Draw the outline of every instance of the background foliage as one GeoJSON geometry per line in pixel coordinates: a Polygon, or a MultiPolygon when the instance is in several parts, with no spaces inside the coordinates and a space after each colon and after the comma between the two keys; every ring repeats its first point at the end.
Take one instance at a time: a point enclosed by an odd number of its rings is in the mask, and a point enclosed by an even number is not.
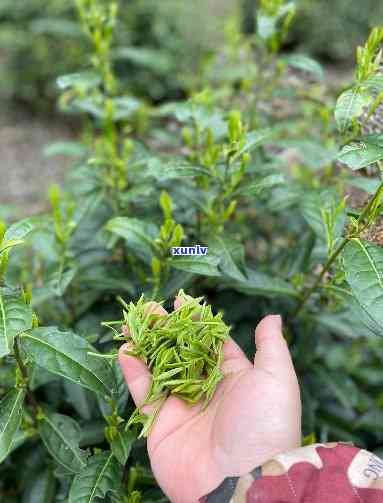
{"type": "Polygon", "coordinates": [[[263,0],[258,7],[255,33],[243,34],[241,12],[228,17],[216,51],[193,32],[188,38],[174,19],[186,16],[169,3],[165,12],[151,2],[133,2],[119,13],[117,4],[95,0],[79,0],[70,7],[51,1],[42,18],[40,2],[2,4],[3,42],[7,43],[8,83],[15,96],[41,100],[60,93],[59,110],[84,125],[77,141],[56,143],[47,149],[48,156],[65,155],[74,159],[64,187],[53,186],[48,195],[48,212],[17,222],[7,221],[0,226],[0,492],[3,501],[11,502],[156,501],[166,501],[151,474],[143,440],[136,440],[138,430],[125,428],[134,407],[115,359],[118,343],[103,322],[122,318],[116,296],[135,301],[142,293],[170,304],[179,287],[194,295],[204,295],[233,327],[232,335],[250,355],[254,352],[253,332],[256,321],[266,314],[280,311],[301,384],[304,404],[304,435],[319,441],[346,440],[381,454],[383,402],[381,388],[383,256],[381,226],[382,183],[380,178],[383,147],[380,113],[383,87],[379,51],[383,38],[382,30],[374,30],[363,48],[358,49],[355,79],[336,97],[329,88],[324,67],[304,53],[281,51],[296,29],[295,4],[276,0],[263,0]],[[171,257],[170,247],[197,244],[210,246],[207,258],[171,257]],[[18,46],[11,37],[24,22],[18,46]],[[66,45],[53,43],[60,29],[66,45]],[[32,50],[28,51],[29,30],[34,31],[32,50]],[[11,67],[17,56],[26,64],[11,67]]]}

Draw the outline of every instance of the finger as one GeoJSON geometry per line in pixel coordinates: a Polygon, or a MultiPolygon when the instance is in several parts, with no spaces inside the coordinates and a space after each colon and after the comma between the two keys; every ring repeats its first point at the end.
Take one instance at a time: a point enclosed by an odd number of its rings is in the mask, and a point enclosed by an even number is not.
{"type": "MultiPolygon", "coordinates": [[[[120,347],[118,357],[119,363],[131,395],[137,407],[140,407],[146,400],[150,387],[152,379],[152,376],[148,368],[143,361],[135,357],[128,355],[126,352],[132,349],[132,345],[129,342],[120,347]]],[[[144,406],[141,412],[150,413],[151,406],[144,406]]]]}
{"type": "Polygon", "coordinates": [[[257,349],[254,360],[254,365],[267,371],[274,373],[283,373],[287,375],[292,372],[294,375],[294,367],[288,347],[282,333],[282,318],[278,315],[270,315],[261,320],[257,327],[255,336],[257,349]]]}
{"type": "MultiPolygon", "coordinates": [[[[152,376],[146,364],[138,358],[128,355],[127,352],[132,349],[132,343],[129,342],[120,347],[118,358],[124,377],[136,406],[139,407],[145,402],[149,391],[152,379],[152,376]]],[[[167,314],[166,310],[160,305],[154,302],[149,302],[146,308],[148,313],[163,315],[167,314]]],[[[154,409],[154,405],[149,405],[142,408],[142,412],[149,414],[154,409]]],[[[130,336],[129,327],[125,326],[123,328],[123,333],[128,337],[130,336]]]]}
{"type": "Polygon", "coordinates": [[[221,368],[222,372],[226,375],[248,369],[252,368],[252,363],[248,359],[243,351],[237,343],[230,337],[224,344],[223,348],[224,358],[221,368]]]}

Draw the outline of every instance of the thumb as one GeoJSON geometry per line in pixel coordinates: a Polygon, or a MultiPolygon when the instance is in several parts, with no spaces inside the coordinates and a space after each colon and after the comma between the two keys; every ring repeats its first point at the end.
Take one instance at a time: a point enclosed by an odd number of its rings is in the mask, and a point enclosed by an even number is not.
{"type": "MultiPolygon", "coordinates": [[[[150,388],[152,377],[148,367],[138,358],[126,354],[126,351],[129,351],[133,347],[128,343],[121,346],[118,355],[119,363],[131,395],[137,407],[140,407],[145,402],[150,388]]],[[[150,405],[143,406],[141,412],[146,414],[150,414],[154,407],[150,405]]]]}
{"type": "Polygon", "coordinates": [[[255,338],[257,350],[254,359],[254,366],[275,374],[295,375],[294,367],[288,347],[282,333],[282,320],[280,315],[269,315],[261,320],[256,329],[255,338]]]}

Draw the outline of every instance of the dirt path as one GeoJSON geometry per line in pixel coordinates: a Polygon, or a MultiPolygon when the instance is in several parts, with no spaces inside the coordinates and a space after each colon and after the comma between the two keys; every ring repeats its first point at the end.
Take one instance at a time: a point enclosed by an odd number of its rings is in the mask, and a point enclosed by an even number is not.
{"type": "Polygon", "coordinates": [[[58,141],[71,138],[72,134],[67,126],[30,115],[25,109],[10,110],[6,108],[6,104],[0,103],[1,110],[0,121],[0,219],[3,206],[12,205],[12,217],[19,217],[36,213],[42,210],[45,204],[47,189],[53,183],[61,181],[69,164],[67,159],[59,158],[45,158],[42,151],[46,145],[58,141]]]}

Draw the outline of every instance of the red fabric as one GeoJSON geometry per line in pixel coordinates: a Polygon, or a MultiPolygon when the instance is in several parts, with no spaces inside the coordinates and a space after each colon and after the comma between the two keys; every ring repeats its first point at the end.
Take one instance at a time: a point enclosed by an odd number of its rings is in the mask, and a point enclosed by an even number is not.
{"type": "Polygon", "coordinates": [[[287,473],[277,476],[266,476],[254,481],[247,493],[247,503],[383,503],[383,491],[375,489],[359,489],[352,486],[347,474],[348,468],[359,449],[349,446],[342,445],[335,448],[315,447],[323,463],[323,467],[319,469],[309,462],[298,462],[291,467],[287,473]]]}

